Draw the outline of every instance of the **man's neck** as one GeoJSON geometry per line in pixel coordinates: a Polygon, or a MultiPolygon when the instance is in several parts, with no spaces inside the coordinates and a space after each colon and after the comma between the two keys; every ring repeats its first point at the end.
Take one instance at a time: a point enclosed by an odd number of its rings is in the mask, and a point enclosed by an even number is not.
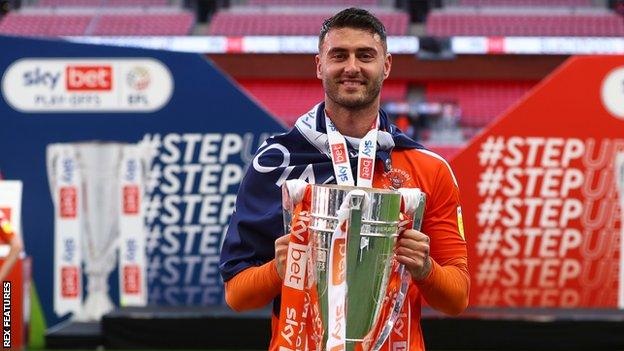
{"type": "Polygon", "coordinates": [[[338,130],[343,135],[358,138],[364,137],[377,117],[379,112],[379,103],[374,103],[367,107],[358,110],[348,109],[326,100],[325,108],[326,112],[326,116],[330,118],[338,130]]]}

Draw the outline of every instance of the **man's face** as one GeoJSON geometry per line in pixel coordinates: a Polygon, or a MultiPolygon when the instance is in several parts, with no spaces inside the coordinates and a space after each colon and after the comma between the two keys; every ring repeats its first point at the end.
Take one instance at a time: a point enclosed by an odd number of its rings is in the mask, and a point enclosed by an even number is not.
{"type": "Polygon", "coordinates": [[[317,76],[323,83],[325,93],[333,102],[346,108],[357,109],[366,107],[378,99],[383,81],[389,75],[391,66],[391,56],[385,52],[379,35],[365,30],[349,28],[331,29],[326,35],[320,49],[320,53],[316,56],[317,76]]]}

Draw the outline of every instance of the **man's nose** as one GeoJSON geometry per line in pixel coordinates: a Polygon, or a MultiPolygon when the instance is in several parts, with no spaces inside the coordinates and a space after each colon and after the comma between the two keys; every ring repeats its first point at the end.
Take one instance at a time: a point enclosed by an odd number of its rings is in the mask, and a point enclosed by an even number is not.
{"type": "Polygon", "coordinates": [[[347,58],[346,64],[344,69],[346,74],[351,74],[358,73],[360,70],[359,64],[355,56],[356,55],[349,55],[348,60],[347,58]]]}

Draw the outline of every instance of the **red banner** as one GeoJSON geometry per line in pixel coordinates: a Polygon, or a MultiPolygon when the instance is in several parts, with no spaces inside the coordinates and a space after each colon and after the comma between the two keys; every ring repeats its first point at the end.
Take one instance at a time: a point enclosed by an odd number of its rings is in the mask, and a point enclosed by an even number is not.
{"type": "Polygon", "coordinates": [[[472,306],[527,307],[617,307],[620,281],[620,242],[622,219],[614,173],[614,155],[624,149],[624,56],[604,56],[571,58],[475,139],[452,162],[461,190],[472,283],[471,302],[472,306]]]}

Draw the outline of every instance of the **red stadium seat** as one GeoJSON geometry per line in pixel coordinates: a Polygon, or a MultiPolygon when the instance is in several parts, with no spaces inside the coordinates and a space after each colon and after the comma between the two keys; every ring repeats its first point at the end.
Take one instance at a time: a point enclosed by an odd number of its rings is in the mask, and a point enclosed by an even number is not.
{"type": "MultiPolygon", "coordinates": [[[[238,83],[264,107],[275,116],[283,120],[287,125],[292,126],[298,117],[305,113],[314,105],[323,99],[323,90],[320,81],[303,81],[295,80],[291,81],[267,80],[242,80],[238,83]]],[[[405,100],[407,93],[407,83],[400,81],[386,81],[382,90],[382,100],[405,100]]]]}
{"type": "Polygon", "coordinates": [[[93,35],[136,35],[140,36],[147,35],[186,35],[190,33],[194,23],[194,16],[189,12],[179,12],[181,13],[163,14],[104,14],[100,16],[93,30],[93,35]]]}
{"type": "Polygon", "coordinates": [[[537,82],[432,82],[426,85],[426,97],[428,101],[453,102],[458,104],[462,112],[461,122],[462,126],[479,128],[485,126],[495,118],[523,97],[537,82]]]}
{"type": "Polygon", "coordinates": [[[424,145],[432,151],[436,153],[442,157],[447,161],[452,159],[455,155],[465,147],[462,145],[443,145],[429,144],[424,145]]]}
{"type": "Polygon", "coordinates": [[[106,6],[115,7],[139,6],[154,7],[161,6],[169,6],[169,0],[106,0],[105,4],[106,6]]]}
{"type": "Polygon", "coordinates": [[[43,15],[12,13],[6,15],[0,22],[0,33],[6,34],[32,36],[44,36],[49,37],[71,35],[84,35],[87,27],[91,21],[93,17],[92,15],[43,15]]]}
{"type": "Polygon", "coordinates": [[[254,6],[300,6],[302,5],[309,6],[373,6],[377,5],[378,1],[376,0],[249,0],[247,4],[254,6]]]}
{"type": "Polygon", "coordinates": [[[426,25],[427,34],[438,36],[568,36],[624,36],[624,20],[614,13],[605,11],[581,13],[562,13],[556,12],[550,13],[546,12],[539,14],[524,14],[519,11],[504,13],[485,13],[472,11],[452,11],[438,10],[430,12],[426,25]]]}
{"type": "Polygon", "coordinates": [[[591,0],[460,0],[458,4],[461,6],[473,6],[496,7],[572,7],[590,7],[593,5],[591,0]]]}
{"type": "Polygon", "coordinates": [[[169,6],[169,0],[40,0],[35,6],[42,7],[108,7],[151,6],[169,6]]]}
{"type": "MultiPolygon", "coordinates": [[[[267,13],[259,11],[221,11],[214,16],[210,24],[206,34],[211,35],[227,35],[232,36],[255,35],[318,35],[319,29],[324,20],[332,16],[333,12],[314,12],[310,13],[300,12],[286,14],[273,12],[267,13]]],[[[402,12],[382,12],[377,14],[379,18],[383,21],[389,35],[406,35],[408,30],[409,22],[409,18],[407,14],[402,12]]]]}

